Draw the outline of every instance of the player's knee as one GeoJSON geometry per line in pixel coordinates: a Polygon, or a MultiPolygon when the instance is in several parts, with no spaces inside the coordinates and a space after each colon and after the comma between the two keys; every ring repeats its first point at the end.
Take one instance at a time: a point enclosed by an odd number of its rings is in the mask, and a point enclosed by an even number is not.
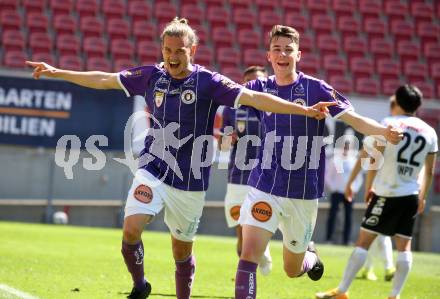
{"type": "Polygon", "coordinates": [[[186,259],[191,255],[192,251],[192,250],[190,247],[186,246],[173,245],[173,249],[172,247],[173,252],[173,256],[176,261],[181,261],[186,259]]]}
{"type": "Polygon", "coordinates": [[[125,225],[123,231],[123,237],[124,241],[131,243],[133,243],[138,241],[141,239],[141,235],[143,230],[142,227],[138,227],[134,225],[125,225]]]}
{"type": "Polygon", "coordinates": [[[294,278],[299,277],[302,273],[301,274],[301,269],[297,269],[290,267],[286,265],[284,265],[284,270],[286,274],[289,278],[294,278]]]}

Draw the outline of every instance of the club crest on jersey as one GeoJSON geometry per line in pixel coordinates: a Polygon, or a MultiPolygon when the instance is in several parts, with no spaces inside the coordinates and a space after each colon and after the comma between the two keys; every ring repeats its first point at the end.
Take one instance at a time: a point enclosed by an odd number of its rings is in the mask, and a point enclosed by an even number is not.
{"type": "Polygon", "coordinates": [[[300,83],[294,90],[295,94],[301,94],[303,95],[305,91],[303,85],[300,83]]]}
{"type": "Polygon", "coordinates": [[[252,207],[251,212],[253,217],[257,220],[261,222],[266,222],[271,219],[272,215],[272,208],[268,203],[264,201],[262,201],[255,203],[252,207]]]}
{"type": "Polygon", "coordinates": [[[182,92],[180,97],[183,103],[187,104],[191,104],[195,102],[196,96],[195,92],[192,90],[186,90],[182,92]]]}
{"type": "Polygon", "coordinates": [[[157,107],[160,107],[163,101],[165,93],[164,95],[164,93],[160,91],[156,91],[154,95],[154,97],[155,103],[157,107]]]}
{"type": "Polygon", "coordinates": [[[237,121],[237,130],[241,133],[243,133],[245,130],[246,125],[245,121],[237,121]]]}
{"type": "Polygon", "coordinates": [[[300,98],[296,99],[292,102],[299,105],[305,106],[306,104],[305,100],[304,100],[300,98]]]}

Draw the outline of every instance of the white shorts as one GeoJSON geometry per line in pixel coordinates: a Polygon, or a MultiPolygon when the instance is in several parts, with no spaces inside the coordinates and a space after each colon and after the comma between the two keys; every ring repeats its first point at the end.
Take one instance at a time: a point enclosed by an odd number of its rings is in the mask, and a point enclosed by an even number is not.
{"type": "Polygon", "coordinates": [[[284,246],[290,251],[294,253],[301,253],[305,252],[313,234],[317,216],[318,208],[318,199],[309,200],[285,198],[269,194],[252,187],[241,208],[239,222],[242,225],[250,225],[262,228],[273,233],[279,228],[282,233],[284,246]]]}
{"type": "Polygon", "coordinates": [[[195,235],[199,224],[202,213],[205,200],[205,191],[185,191],[174,188],[162,182],[147,171],[143,169],[138,169],[136,173],[131,187],[128,193],[125,209],[125,217],[137,214],[156,215],[165,207],[164,221],[168,227],[173,237],[184,242],[191,242],[195,239],[195,235]]]}
{"type": "Polygon", "coordinates": [[[238,225],[238,221],[240,214],[240,209],[242,204],[250,190],[250,186],[246,185],[234,184],[228,183],[227,188],[225,199],[225,214],[228,227],[230,228],[234,227],[238,225]]]}

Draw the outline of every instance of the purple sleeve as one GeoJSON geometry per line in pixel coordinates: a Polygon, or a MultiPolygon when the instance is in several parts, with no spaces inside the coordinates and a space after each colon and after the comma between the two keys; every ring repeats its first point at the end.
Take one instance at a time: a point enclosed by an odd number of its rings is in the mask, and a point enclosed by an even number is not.
{"type": "Polygon", "coordinates": [[[342,95],[324,81],[320,81],[320,97],[317,99],[320,101],[337,102],[337,105],[328,107],[330,114],[333,118],[337,118],[349,111],[353,111],[354,109],[349,100],[342,95]]]}
{"type": "Polygon", "coordinates": [[[211,95],[213,99],[217,104],[237,108],[239,107],[238,100],[243,88],[243,86],[218,73],[213,73],[211,80],[211,95]]]}
{"type": "Polygon", "coordinates": [[[142,66],[129,69],[121,71],[118,76],[119,83],[127,96],[128,97],[137,95],[144,96],[147,90],[148,82],[155,67],[156,66],[151,65],[147,66],[142,66]]]}

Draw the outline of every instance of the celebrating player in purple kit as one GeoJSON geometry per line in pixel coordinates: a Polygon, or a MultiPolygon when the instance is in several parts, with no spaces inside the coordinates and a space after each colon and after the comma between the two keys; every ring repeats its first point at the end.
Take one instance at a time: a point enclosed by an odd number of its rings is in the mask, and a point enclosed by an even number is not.
{"type": "Polygon", "coordinates": [[[209,141],[205,137],[212,136],[214,118],[218,105],[234,106],[245,105],[258,109],[278,113],[292,113],[320,119],[326,117],[327,107],[335,104],[327,102],[306,107],[288,102],[272,95],[249,90],[221,75],[191,63],[196,51],[197,37],[185,19],[176,18],[166,26],[161,36],[162,46],[163,64],[138,67],[117,73],[91,72],[77,72],[57,69],[42,62],[26,62],[34,68],[33,76],[38,79],[42,75],[66,80],[86,87],[98,89],[123,89],[127,96],[139,95],[144,97],[152,116],[149,123],[153,133],[147,135],[141,160],[149,162],[141,164],[134,178],[126,203],[123,230],[122,253],[128,269],[132,276],[134,286],[128,298],[147,298],[151,291],[151,285],[144,277],[144,247],[141,237],[144,226],[165,207],[165,222],[170,229],[173,255],[176,266],[175,276],[177,299],[189,298],[195,270],[195,259],[192,253],[193,242],[202,212],[205,194],[208,184],[210,165],[204,166],[209,159],[209,141]]]}
{"type": "MultiPolygon", "coordinates": [[[[223,135],[220,141],[221,147],[224,151],[228,142],[222,142],[230,138],[231,140],[230,159],[228,167],[228,180],[227,191],[225,197],[225,215],[228,227],[235,227],[237,236],[237,253],[240,258],[241,253],[242,237],[242,231],[241,227],[238,223],[240,208],[250,188],[247,183],[252,168],[256,166],[258,152],[258,148],[257,144],[262,138],[260,121],[256,114],[255,110],[246,106],[235,109],[228,107],[224,107],[222,115],[223,119],[222,131],[223,135]],[[258,138],[258,140],[253,140],[253,138],[258,138]],[[225,131],[231,129],[228,133],[225,131]]],[[[267,72],[265,68],[260,66],[250,66],[244,72],[244,81],[245,83],[260,77],[267,77],[267,72]]],[[[271,272],[272,266],[272,260],[268,245],[259,263],[260,274],[267,275],[271,272]]]]}
{"type": "MultiPolygon", "coordinates": [[[[297,277],[307,273],[312,280],[320,280],[324,269],[311,240],[317,216],[318,198],[323,197],[324,173],[324,160],[323,141],[324,121],[296,115],[286,115],[264,112],[259,112],[265,138],[260,149],[260,163],[252,170],[248,183],[252,188],[241,208],[239,222],[242,226],[243,234],[242,254],[238,266],[236,277],[235,299],[256,299],[257,290],[256,267],[270,239],[278,227],[283,235],[283,247],[284,269],[288,277],[297,277]]],[[[356,114],[348,100],[323,81],[296,71],[296,63],[300,60],[301,54],[299,50],[299,33],[289,26],[275,25],[270,34],[268,57],[275,74],[266,79],[262,78],[249,82],[246,86],[250,89],[276,95],[291,102],[306,106],[313,105],[321,100],[334,102],[338,104],[329,108],[330,114],[335,118],[340,119],[365,135],[381,135],[395,144],[403,138],[401,132],[391,127],[386,128],[375,121],[356,114]]]]}

